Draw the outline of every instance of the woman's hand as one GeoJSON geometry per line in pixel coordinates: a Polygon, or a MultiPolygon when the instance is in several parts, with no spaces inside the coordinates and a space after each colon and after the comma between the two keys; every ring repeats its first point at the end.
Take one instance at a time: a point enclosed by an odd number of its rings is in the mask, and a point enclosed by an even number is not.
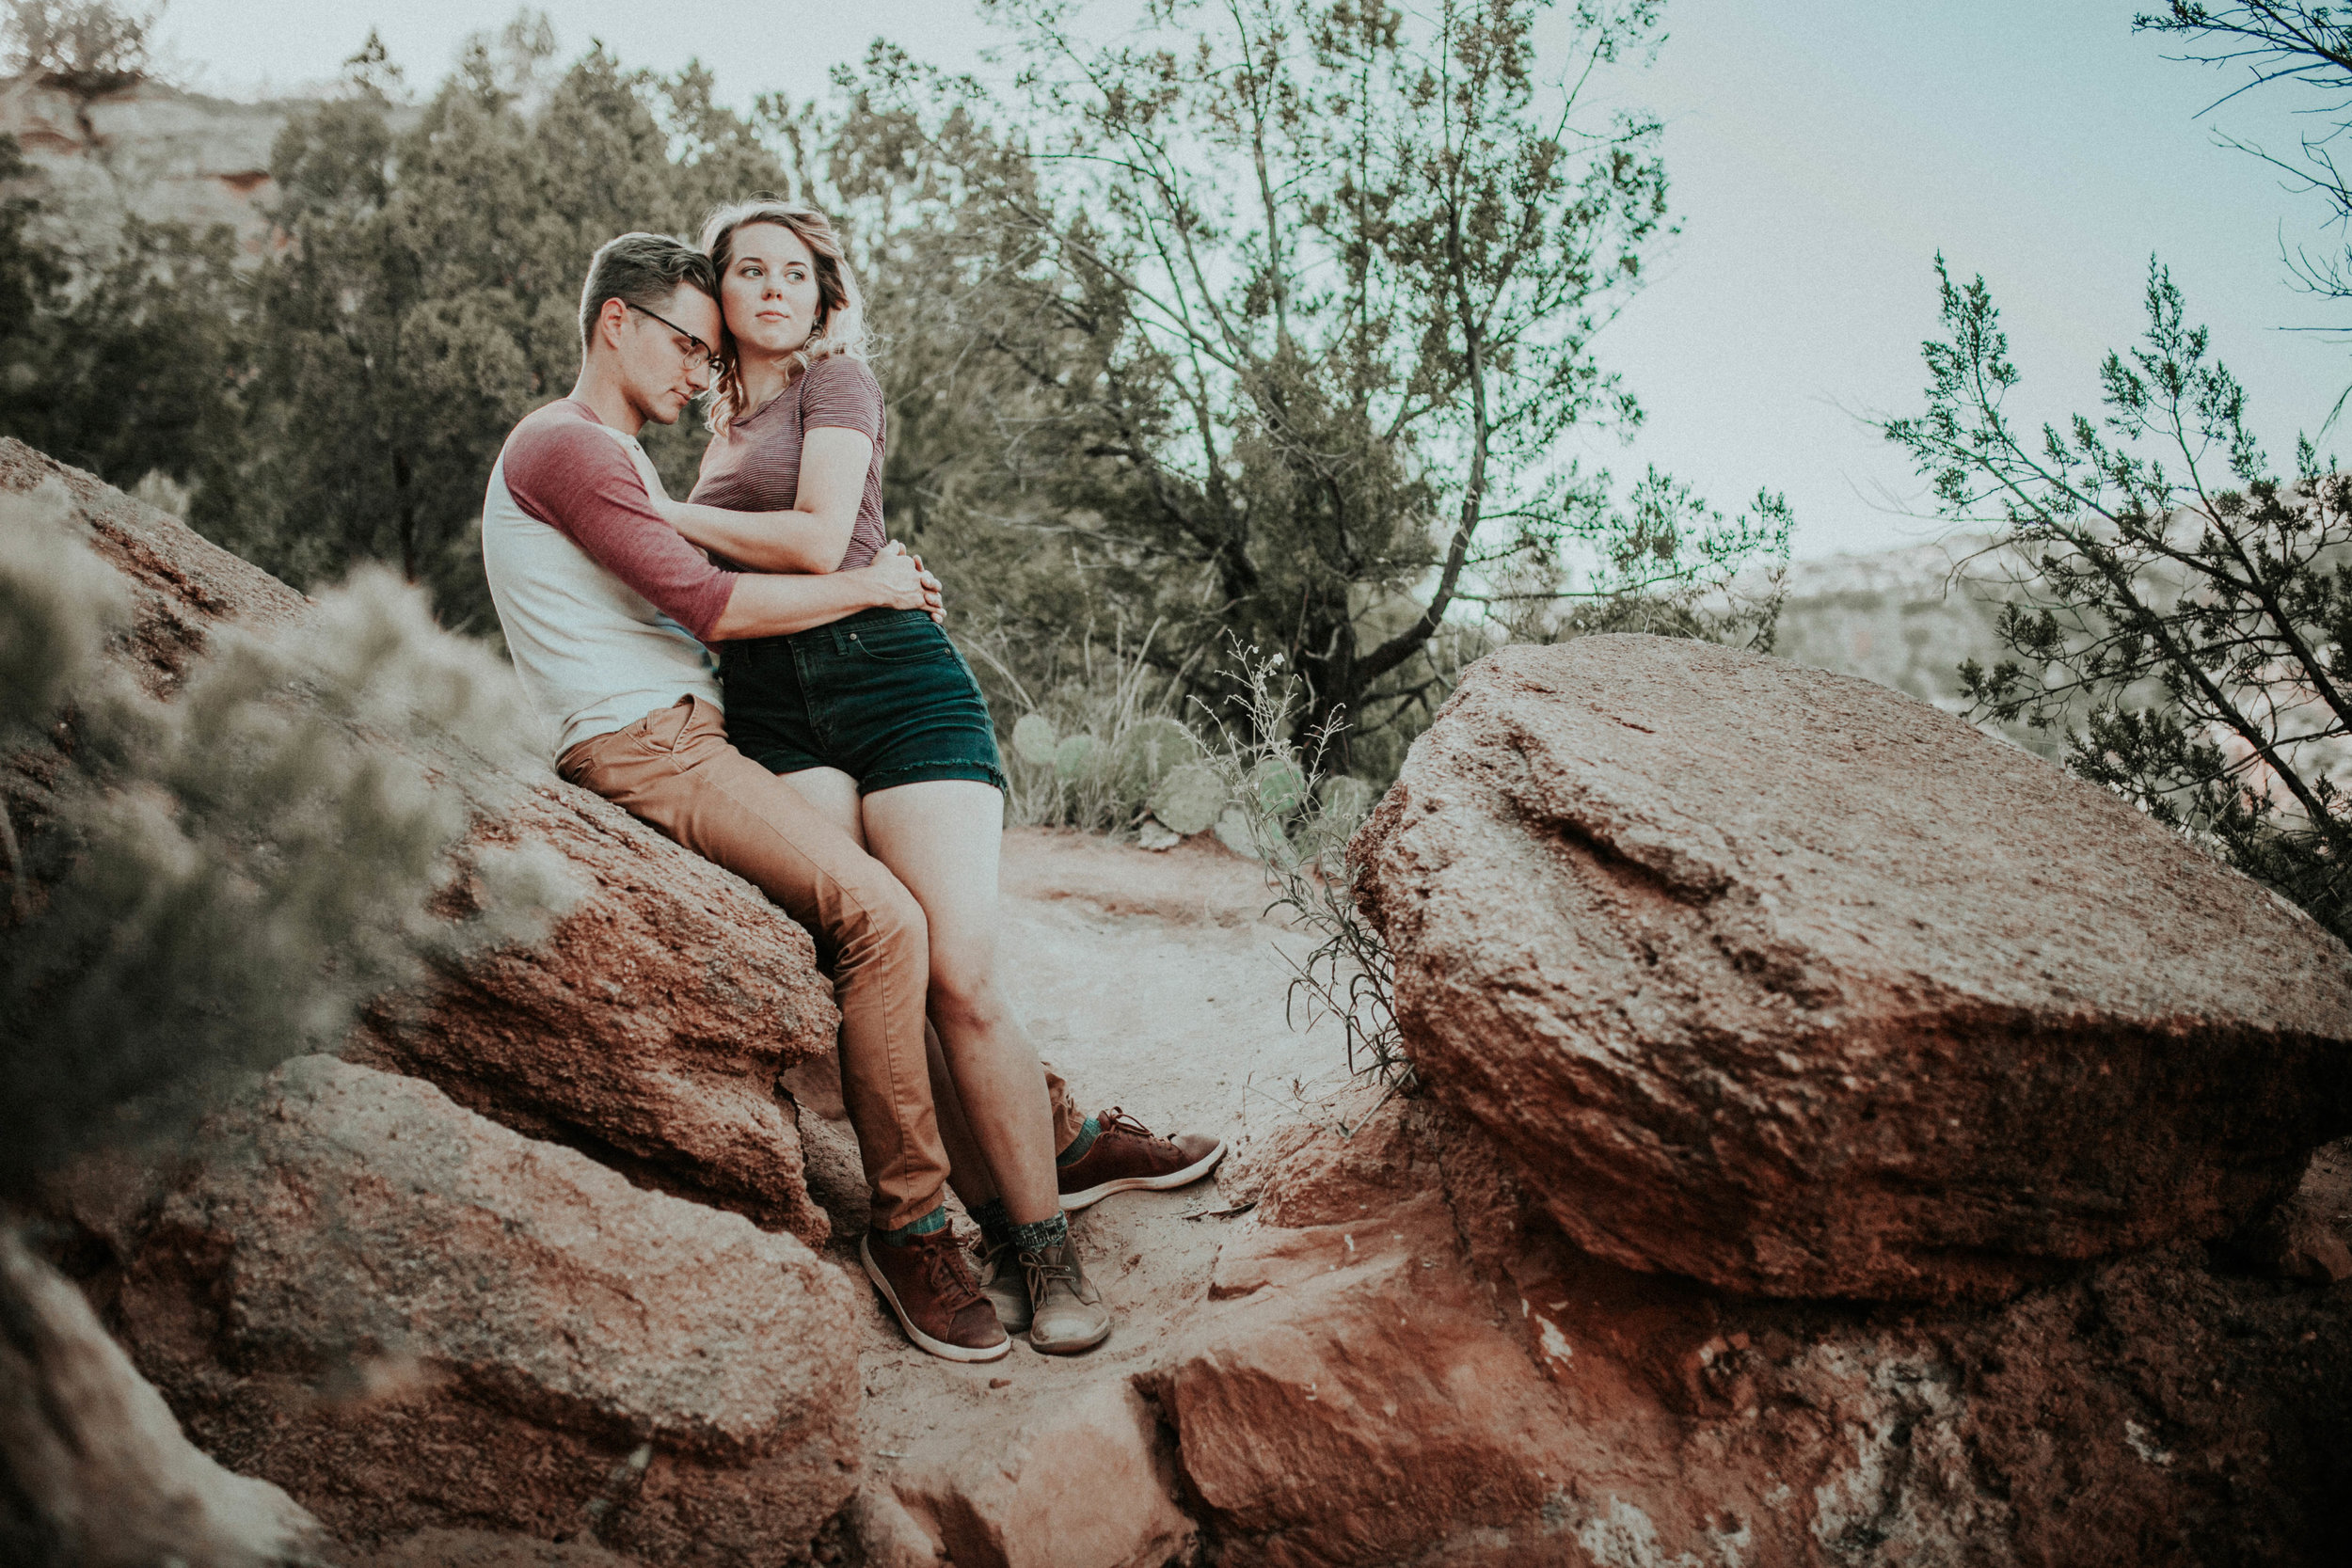
{"type": "Polygon", "coordinates": [[[670,526],[683,536],[688,536],[686,523],[687,504],[663,496],[650,498],[653,508],[670,526]]]}

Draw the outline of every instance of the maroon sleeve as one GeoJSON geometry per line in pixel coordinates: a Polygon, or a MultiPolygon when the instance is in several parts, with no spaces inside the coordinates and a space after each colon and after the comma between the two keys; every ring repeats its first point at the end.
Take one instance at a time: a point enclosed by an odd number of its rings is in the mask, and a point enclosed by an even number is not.
{"type": "Polygon", "coordinates": [[[839,354],[818,359],[808,370],[803,395],[803,429],[841,428],[856,431],[880,444],[883,424],[883,400],[878,381],[866,363],[839,354]]]}
{"type": "Polygon", "coordinates": [[[551,414],[526,420],[510,439],[501,460],[508,491],[522,512],[558,530],[597,562],[696,637],[706,641],[730,598],[739,574],[718,568],[658,514],[628,452],[604,429],[586,418],[551,414]]]}

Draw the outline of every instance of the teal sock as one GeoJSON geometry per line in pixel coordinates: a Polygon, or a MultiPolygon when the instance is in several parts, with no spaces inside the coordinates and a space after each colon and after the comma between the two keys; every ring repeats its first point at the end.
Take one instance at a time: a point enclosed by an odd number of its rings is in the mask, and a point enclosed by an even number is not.
{"type": "Polygon", "coordinates": [[[904,1227],[894,1229],[875,1227],[871,1233],[887,1246],[904,1246],[920,1237],[933,1234],[946,1227],[949,1222],[944,1202],[929,1213],[904,1227]]]}
{"type": "Polygon", "coordinates": [[[1057,1213],[1046,1220],[1030,1224],[1014,1224],[1009,1227],[1010,1238],[1017,1250],[1025,1252],[1040,1251],[1061,1245],[1068,1239],[1068,1220],[1066,1214],[1057,1213]]]}
{"type": "Polygon", "coordinates": [[[1089,1151],[1103,1130],[1098,1119],[1090,1115],[1085,1120],[1080,1131],[1070,1143],[1057,1157],[1057,1167],[1066,1167],[1073,1164],[1089,1151]]]}
{"type": "Polygon", "coordinates": [[[980,1228],[984,1243],[992,1249],[1011,1242],[1012,1223],[1002,1198],[994,1198],[969,1208],[970,1216],[980,1228]]]}

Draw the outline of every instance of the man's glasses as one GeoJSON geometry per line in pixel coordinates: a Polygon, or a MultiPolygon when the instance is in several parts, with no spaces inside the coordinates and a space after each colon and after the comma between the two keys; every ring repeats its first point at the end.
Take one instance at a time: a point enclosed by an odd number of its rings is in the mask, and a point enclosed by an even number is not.
{"type": "Polygon", "coordinates": [[[692,345],[691,353],[698,353],[706,359],[708,371],[715,376],[723,370],[723,363],[718,354],[697,337],[645,308],[626,300],[621,301],[626,307],[638,311],[667,328],[692,345]]]}

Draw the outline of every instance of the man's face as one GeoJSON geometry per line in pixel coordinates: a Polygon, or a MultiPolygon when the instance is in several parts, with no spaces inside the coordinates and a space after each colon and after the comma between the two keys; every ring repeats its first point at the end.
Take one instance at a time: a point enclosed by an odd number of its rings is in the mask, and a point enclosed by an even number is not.
{"type": "Polygon", "coordinates": [[[720,338],[722,317],[717,302],[698,289],[683,284],[665,299],[646,309],[622,306],[626,318],[620,325],[618,348],[624,396],[645,420],[665,425],[674,423],[691,402],[708,388],[715,369],[710,356],[720,338]]]}

